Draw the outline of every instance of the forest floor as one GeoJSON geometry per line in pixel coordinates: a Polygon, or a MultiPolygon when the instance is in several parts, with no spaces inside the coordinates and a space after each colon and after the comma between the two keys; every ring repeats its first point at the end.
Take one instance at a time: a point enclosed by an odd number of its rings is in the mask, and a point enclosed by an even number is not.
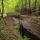
{"type": "Polygon", "coordinates": [[[20,25],[19,19],[14,17],[8,17],[10,16],[2,18],[0,20],[0,40],[25,40],[29,38],[22,39],[22,37],[21,37],[19,29],[20,25]]]}
{"type": "Polygon", "coordinates": [[[0,27],[1,31],[0,29],[1,33],[3,32],[4,36],[3,34],[3,38],[0,38],[0,40],[2,39],[5,40],[18,40],[18,39],[20,36],[18,31],[19,25],[19,20],[13,17],[14,18],[10,17],[5,17],[4,19],[2,18],[0,22],[0,27]],[[2,29],[1,30],[1,28],[2,28],[2,29]]]}
{"type": "MultiPolygon", "coordinates": [[[[29,40],[27,39],[29,38],[25,39],[27,38],[23,39],[22,39],[19,31],[20,26],[20,22],[18,21],[21,21],[17,18],[13,17],[3,17],[5,18],[1,18],[0,23],[0,40],[29,40]]],[[[33,15],[32,17],[33,19],[37,19],[38,20],[39,20],[39,23],[37,24],[40,24],[40,20],[40,17],[34,17],[33,15]],[[39,19],[38,19],[36,18],[39,18],[39,19]]],[[[29,25],[29,24],[28,23],[28,25],[29,25]]]]}

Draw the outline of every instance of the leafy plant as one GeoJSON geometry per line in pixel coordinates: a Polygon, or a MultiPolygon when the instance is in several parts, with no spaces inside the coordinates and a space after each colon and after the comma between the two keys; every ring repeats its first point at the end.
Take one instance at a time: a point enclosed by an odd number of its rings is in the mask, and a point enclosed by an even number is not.
{"type": "Polygon", "coordinates": [[[25,36],[23,39],[22,37],[19,39],[24,40],[28,40],[30,39],[25,36]]]}

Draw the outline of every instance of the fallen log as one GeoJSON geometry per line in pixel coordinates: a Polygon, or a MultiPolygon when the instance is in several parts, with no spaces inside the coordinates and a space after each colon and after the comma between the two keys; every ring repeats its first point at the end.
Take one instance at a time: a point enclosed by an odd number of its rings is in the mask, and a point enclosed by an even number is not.
{"type": "Polygon", "coordinates": [[[21,17],[20,24],[22,24],[25,29],[28,29],[26,30],[32,33],[32,34],[36,36],[40,39],[40,17],[35,17],[33,18],[32,16],[22,15],[21,15],[20,19],[21,17]]]}

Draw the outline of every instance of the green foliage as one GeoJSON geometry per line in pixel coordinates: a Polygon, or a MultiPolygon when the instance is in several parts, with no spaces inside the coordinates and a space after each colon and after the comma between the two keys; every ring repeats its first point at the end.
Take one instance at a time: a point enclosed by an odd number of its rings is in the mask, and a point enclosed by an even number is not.
{"type": "MultiPolygon", "coordinates": [[[[22,6],[22,1],[23,1],[23,7],[25,4],[25,0],[8,0],[3,0],[4,3],[4,13],[13,12],[18,8],[21,8],[22,6]]],[[[32,7],[35,3],[35,0],[30,0],[31,1],[31,5],[32,7]]],[[[0,0],[0,8],[2,12],[2,3],[1,5],[2,1],[2,0],[0,0]]],[[[39,5],[40,4],[40,0],[37,0],[37,5],[39,5]]],[[[29,0],[27,0],[27,4],[25,5],[29,6],[29,0]]],[[[1,14],[1,13],[0,12],[0,14],[1,14]]]]}
{"type": "Polygon", "coordinates": [[[22,36],[20,40],[28,40],[30,39],[25,36],[23,39],[22,36]]]}
{"type": "Polygon", "coordinates": [[[3,26],[0,26],[0,38],[3,39],[4,39],[4,30],[3,26]]]}

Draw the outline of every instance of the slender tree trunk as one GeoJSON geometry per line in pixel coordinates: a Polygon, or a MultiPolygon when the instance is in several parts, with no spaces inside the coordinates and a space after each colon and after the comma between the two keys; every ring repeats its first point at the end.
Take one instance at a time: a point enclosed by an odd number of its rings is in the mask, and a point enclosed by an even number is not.
{"type": "Polygon", "coordinates": [[[40,10],[40,4],[39,6],[39,12],[40,10]]]}
{"type": "Polygon", "coordinates": [[[35,7],[36,9],[37,0],[35,0],[35,7]]]}
{"type": "Polygon", "coordinates": [[[29,5],[28,14],[31,15],[31,0],[29,0],[29,5]]]}
{"type": "Polygon", "coordinates": [[[29,9],[31,5],[31,0],[29,0],[29,9]]]}
{"type": "Polygon", "coordinates": [[[27,8],[27,0],[25,0],[25,8],[27,8]]]}
{"type": "Polygon", "coordinates": [[[37,16],[40,16],[40,5],[39,3],[39,9],[38,10],[39,12],[38,13],[39,15],[37,16]]]}
{"type": "Polygon", "coordinates": [[[2,17],[3,19],[4,9],[4,5],[3,0],[2,1],[2,17]]]}
{"type": "Polygon", "coordinates": [[[27,0],[25,0],[25,8],[24,11],[25,9],[25,14],[27,14],[27,0]]]}
{"type": "Polygon", "coordinates": [[[21,0],[22,4],[21,8],[21,12],[23,15],[23,1],[25,0],[21,0]]]}
{"type": "Polygon", "coordinates": [[[23,1],[25,0],[22,0],[22,9],[23,7],[23,1]]]}

